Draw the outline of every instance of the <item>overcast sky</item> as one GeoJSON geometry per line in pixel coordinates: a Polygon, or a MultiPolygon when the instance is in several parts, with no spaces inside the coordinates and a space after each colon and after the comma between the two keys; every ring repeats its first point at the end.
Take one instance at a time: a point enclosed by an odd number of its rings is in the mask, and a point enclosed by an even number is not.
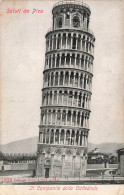
{"type": "MultiPolygon", "coordinates": [[[[41,1],[14,1],[12,2],[2,2],[2,25],[1,32],[2,42],[1,46],[2,54],[1,78],[2,82],[1,87],[1,103],[2,107],[1,112],[1,143],[6,143],[10,142],[35,136],[38,136],[40,120],[41,93],[43,76],[42,72],[44,67],[45,55],[45,35],[47,31],[52,25],[52,7],[57,2],[53,1],[49,2],[41,1]],[[20,14],[14,13],[6,13],[7,8],[14,9],[22,9],[20,14]],[[43,13],[32,13],[33,8],[43,10],[43,13]],[[21,12],[25,9],[30,10],[28,14],[21,12]]],[[[94,60],[94,74],[93,81],[91,105],[90,128],[89,141],[93,143],[112,142],[124,142],[124,106],[123,102],[124,88],[124,70],[122,61],[124,61],[123,56],[124,45],[123,28],[124,24],[122,19],[123,17],[123,1],[84,1],[91,7],[90,28],[94,33],[96,38],[94,60]]]]}

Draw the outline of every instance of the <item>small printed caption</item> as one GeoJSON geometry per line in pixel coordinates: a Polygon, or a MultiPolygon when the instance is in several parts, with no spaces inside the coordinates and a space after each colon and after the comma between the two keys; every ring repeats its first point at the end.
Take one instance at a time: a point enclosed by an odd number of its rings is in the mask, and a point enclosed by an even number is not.
{"type": "Polygon", "coordinates": [[[16,14],[25,13],[27,14],[30,13],[32,14],[43,13],[43,10],[41,10],[33,8],[33,10],[25,9],[12,9],[8,8],[6,11],[6,13],[16,14]]]}
{"type": "Polygon", "coordinates": [[[31,186],[33,185],[29,186],[29,190],[33,190],[34,192],[34,190],[49,191],[56,191],[63,190],[68,191],[66,190],[70,191],[74,190],[79,191],[83,190],[86,191],[91,191],[89,190],[93,191],[97,191],[98,189],[98,187],[96,186],[83,186],[85,185],[80,186],[76,185],[78,186],[60,186],[58,185],[53,187],[51,186],[43,186],[37,185],[39,186],[31,186]]]}

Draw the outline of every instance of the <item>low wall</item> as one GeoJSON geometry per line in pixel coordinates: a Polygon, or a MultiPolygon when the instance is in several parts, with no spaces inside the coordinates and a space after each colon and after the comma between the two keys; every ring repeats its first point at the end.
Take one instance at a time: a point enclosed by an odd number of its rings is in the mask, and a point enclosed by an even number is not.
{"type": "Polygon", "coordinates": [[[0,165],[0,170],[4,170],[2,171],[7,170],[18,170],[22,171],[23,170],[32,170],[36,169],[36,164],[34,163],[12,163],[14,164],[4,165],[0,165]]]}
{"type": "Polygon", "coordinates": [[[105,168],[105,165],[103,164],[87,164],[86,168],[88,169],[92,169],[105,168]]]}

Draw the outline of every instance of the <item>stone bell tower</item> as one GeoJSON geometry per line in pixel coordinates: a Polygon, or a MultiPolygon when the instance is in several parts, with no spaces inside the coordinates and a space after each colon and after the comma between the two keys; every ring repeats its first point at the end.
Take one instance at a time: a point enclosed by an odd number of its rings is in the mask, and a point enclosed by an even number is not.
{"type": "Polygon", "coordinates": [[[90,15],[91,13],[89,6],[83,3],[75,1],[63,1],[55,4],[52,10],[53,18],[53,27],[49,29],[46,35],[46,45],[45,64],[43,74],[42,104],[41,111],[41,120],[39,128],[39,140],[37,152],[37,176],[46,177],[80,177],[84,176],[86,173],[86,165],[88,141],[89,125],[91,92],[93,72],[93,62],[94,44],[95,38],[92,31],[89,28],[90,15]]]}

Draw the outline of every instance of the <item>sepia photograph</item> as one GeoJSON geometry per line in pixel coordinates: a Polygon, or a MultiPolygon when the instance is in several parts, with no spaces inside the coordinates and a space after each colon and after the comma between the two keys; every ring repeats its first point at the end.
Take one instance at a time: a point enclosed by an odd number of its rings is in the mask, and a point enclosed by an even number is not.
{"type": "Polygon", "coordinates": [[[26,185],[30,191],[36,190],[43,191],[51,191],[67,190],[71,191],[75,190],[79,192],[88,191],[97,191],[99,185],[120,186],[124,185],[124,69],[123,65],[124,39],[124,23],[123,16],[124,10],[123,1],[119,0],[111,1],[99,1],[95,0],[79,1],[46,1],[40,0],[8,1],[1,1],[1,77],[1,105],[0,146],[0,183],[1,187],[14,185],[19,186],[26,185]]]}

